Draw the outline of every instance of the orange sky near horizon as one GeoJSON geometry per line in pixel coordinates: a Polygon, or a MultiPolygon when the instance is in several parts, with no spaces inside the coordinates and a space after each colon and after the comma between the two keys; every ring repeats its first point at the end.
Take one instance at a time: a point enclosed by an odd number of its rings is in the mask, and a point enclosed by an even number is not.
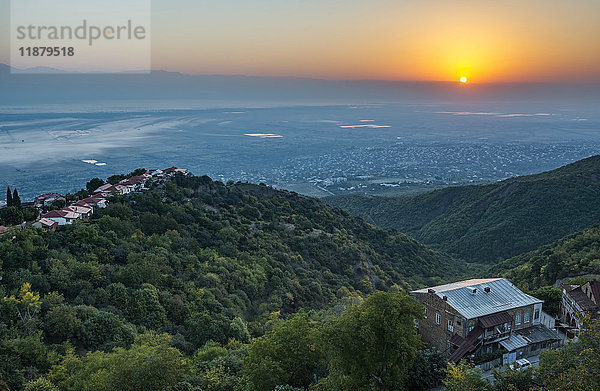
{"type": "Polygon", "coordinates": [[[178,70],[187,73],[232,74],[309,77],[333,79],[364,79],[452,81],[466,75],[470,82],[573,82],[600,81],[600,24],[596,21],[600,13],[600,1],[581,0],[563,1],[533,1],[441,0],[400,1],[383,0],[357,1],[314,0],[281,2],[259,1],[248,4],[228,0],[219,6],[212,5],[205,14],[182,16],[172,11],[171,16],[179,18],[179,28],[166,35],[160,34],[161,23],[168,24],[169,15],[154,24],[155,55],[152,62],[156,69],[178,70]],[[193,52],[181,57],[192,42],[177,38],[183,31],[194,35],[193,52]]]}
{"type": "MultiPolygon", "coordinates": [[[[464,75],[473,83],[518,82],[600,82],[600,0],[286,0],[152,0],[152,69],[195,74],[231,74],[265,76],[284,76],[335,79],[367,79],[421,81],[457,81],[464,75]]],[[[6,41],[0,40],[0,62],[8,63],[6,41]]],[[[0,0],[0,15],[6,19],[9,0],[0,0]]],[[[8,36],[8,20],[0,22],[0,36],[8,36]]]]}

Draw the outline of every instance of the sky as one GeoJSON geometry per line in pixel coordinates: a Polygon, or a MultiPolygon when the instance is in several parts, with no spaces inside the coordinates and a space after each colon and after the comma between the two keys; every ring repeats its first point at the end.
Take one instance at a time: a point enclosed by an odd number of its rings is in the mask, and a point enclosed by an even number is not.
{"type": "MultiPolygon", "coordinates": [[[[152,0],[151,69],[196,74],[226,74],[322,78],[327,79],[361,79],[427,81],[455,81],[463,76],[476,83],[531,82],[583,83],[600,81],[600,51],[598,45],[600,34],[600,1],[595,0],[253,0],[152,0]]],[[[10,0],[0,0],[0,62],[9,64],[10,0]]]]}

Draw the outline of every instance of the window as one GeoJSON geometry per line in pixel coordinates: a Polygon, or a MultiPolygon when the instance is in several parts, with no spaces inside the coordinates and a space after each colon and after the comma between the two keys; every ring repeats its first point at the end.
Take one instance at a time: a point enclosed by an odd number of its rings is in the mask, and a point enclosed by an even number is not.
{"type": "Polygon", "coordinates": [[[440,314],[436,312],[435,317],[435,323],[439,325],[441,323],[440,314]]]}
{"type": "Polygon", "coordinates": [[[530,312],[526,312],[525,311],[524,316],[523,322],[525,323],[529,323],[530,321],[530,312]]]}
{"type": "Polygon", "coordinates": [[[456,324],[457,322],[457,326],[461,326],[461,321],[459,320],[457,320],[456,324]]]}
{"type": "Polygon", "coordinates": [[[448,320],[448,329],[449,331],[453,331],[454,330],[453,321],[454,320],[448,320]]]}
{"type": "Polygon", "coordinates": [[[427,319],[427,308],[424,308],[424,318],[427,319]]]}
{"type": "Polygon", "coordinates": [[[536,309],[534,313],[534,320],[540,319],[539,318],[540,314],[540,310],[538,309],[536,309]]]}
{"type": "Polygon", "coordinates": [[[515,316],[515,325],[520,325],[521,323],[521,313],[516,313],[515,316]]]}
{"type": "Polygon", "coordinates": [[[468,331],[471,332],[474,328],[474,326],[469,326],[468,331]]]}

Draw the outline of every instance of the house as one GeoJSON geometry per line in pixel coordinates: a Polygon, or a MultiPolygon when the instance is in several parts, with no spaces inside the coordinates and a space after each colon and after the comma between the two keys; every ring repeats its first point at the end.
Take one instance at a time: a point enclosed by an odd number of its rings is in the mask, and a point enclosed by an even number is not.
{"type": "Polygon", "coordinates": [[[130,188],[121,184],[115,184],[117,185],[109,184],[104,184],[95,190],[94,193],[115,193],[123,195],[131,192],[130,188]]]}
{"type": "Polygon", "coordinates": [[[88,197],[77,202],[76,204],[82,203],[83,205],[84,206],[89,205],[93,207],[100,208],[104,208],[106,207],[108,202],[103,194],[97,194],[91,197],[88,197]]]}
{"type": "Polygon", "coordinates": [[[63,210],[67,210],[80,214],[80,218],[90,218],[93,213],[93,208],[88,206],[77,205],[73,204],[73,205],[63,208],[63,210]]]}
{"type": "Polygon", "coordinates": [[[571,285],[567,284],[563,285],[561,302],[559,306],[559,321],[561,328],[565,329],[569,337],[574,337],[578,335],[581,329],[583,319],[587,314],[593,318],[600,318],[600,282],[596,281],[590,281],[580,286],[578,285],[571,285]]]}
{"type": "Polygon", "coordinates": [[[35,197],[34,202],[37,208],[46,207],[48,207],[52,205],[55,201],[61,200],[65,201],[65,198],[61,195],[57,193],[46,193],[35,197]]]}
{"type": "Polygon", "coordinates": [[[548,328],[542,323],[542,319],[549,316],[542,311],[543,301],[526,294],[504,278],[474,279],[422,289],[411,292],[412,296],[425,307],[425,318],[418,322],[418,330],[424,341],[447,355],[451,361],[457,362],[465,358],[476,361],[478,357],[485,355],[489,357],[496,353],[502,358],[503,363],[510,363],[518,359],[534,355],[549,347],[559,346],[562,342],[561,336],[555,331],[548,328]]]}
{"type": "Polygon", "coordinates": [[[127,187],[131,189],[131,191],[140,191],[143,187],[149,177],[145,173],[144,175],[140,175],[131,177],[124,180],[120,182],[120,184],[127,187]]]}
{"type": "Polygon", "coordinates": [[[92,209],[92,213],[93,211],[93,206],[85,201],[84,200],[80,200],[73,203],[72,206],[81,206],[86,207],[92,209]]]}
{"type": "Polygon", "coordinates": [[[164,174],[168,176],[172,176],[178,173],[187,174],[187,169],[182,169],[175,167],[172,167],[162,170],[164,174]]]}
{"type": "Polygon", "coordinates": [[[72,224],[74,220],[79,219],[81,215],[78,213],[68,210],[60,209],[62,210],[54,210],[50,211],[41,217],[57,222],[59,226],[65,225],[72,224]]]}
{"type": "Polygon", "coordinates": [[[114,185],[110,184],[111,183],[107,183],[105,184],[104,184],[95,190],[94,189],[94,193],[96,193],[109,192],[110,190],[114,185]]]}
{"type": "Polygon", "coordinates": [[[158,169],[154,170],[151,170],[146,173],[147,174],[148,174],[152,177],[160,177],[164,176],[164,172],[162,170],[158,169]]]}
{"type": "Polygon", "coordinates": [[[47,218],[41,218],[41,219],[33,224],[34,227],[55,232],[59,224],[55,221],[47,218]]]}

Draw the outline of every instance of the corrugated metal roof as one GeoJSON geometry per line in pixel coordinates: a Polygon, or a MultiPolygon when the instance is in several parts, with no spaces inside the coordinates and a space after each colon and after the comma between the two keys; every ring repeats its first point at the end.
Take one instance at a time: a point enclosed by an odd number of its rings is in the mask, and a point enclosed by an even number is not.
{"type": "Polygon", "coordinates": [[[472,352],[476,347],[479,336],[483,334],[483,329],[477,325],[469,334],[463,342],[449,357],[449,361],[457,362],[461,359],[468,353],[472,352]]]}
{"type": "Polygon", "coordinates": [[[499,280],[502,278],[493,278],[491,279],[473,279],[461,281],[422,289],[414,291],[412,293],[428,293],[429,290],[433,290],[436,292],[444,292],[455,289],[459,288],[464,287],[474,286],[499,280]]]}
{"type": "Polygon", "coordinates": [[[506,279],[502,278],[497,279],[484,279],[468,280],[415,291],[411,293],[427,293],[429,289],[433,289],[440,298],[446,297],[448,303],[467,319],[472,319],[516,308],[544,302],[522,292],[514,285],[506,279]],[[485,288],[490,288],[488,293],[485,288]]]}
{"type": "Polygon", "coordinates": [[[522,337],[527,341],[531,343],[537,343],[547,341],[555,341],[561,339],[557,332],[549,329],[543,325],[539,324],[540,325],[535,325],[525,329],[517,330],[516,333],[522,337]]]}
{"type": "Polygon", "coordinates": [[[506,349],[509,352],[513,351],[517,349],[522,348],[528,345],[528,342],[521,336],[517,334],[513,334],[510,338],[500,341],[500,345],[506,349]]]}
{"type": "Polygon", "coordinates": [[[597,308],[597,306],[583,291],[581,286],[579,286],[571,290],[567,293],[584,311],[592,309],[597,308]]]}

